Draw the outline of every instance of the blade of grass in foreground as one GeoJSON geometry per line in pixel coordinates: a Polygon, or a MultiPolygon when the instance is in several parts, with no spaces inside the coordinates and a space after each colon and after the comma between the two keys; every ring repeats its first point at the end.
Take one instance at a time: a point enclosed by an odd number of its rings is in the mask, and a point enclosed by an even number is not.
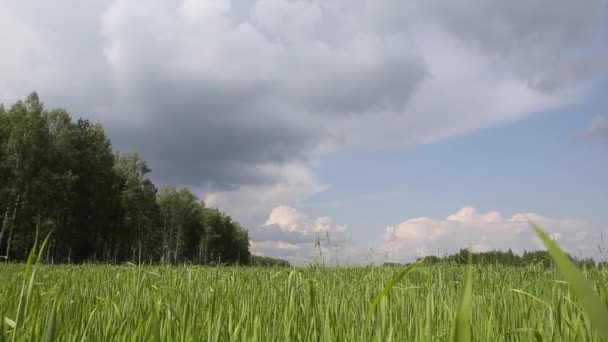
{"type": "Polygon", "coordinates": [[[37,228],[34,243],[26,262],[23,284],[15,318],[15,327],[13,328],[12,341],[16,341],[19,332],[20,334],[24,327],[24,321],[27,316],[27,312],[29,308],[30,300],[32,296],[34,281],[36,273],[36,266],[39,261],[51,235],[52,231],[48,233],[42,244],[38,253],[38,257],[34,263],[34,257],[37,249],[38,241],[38,230],[37,228]],[[29,282],[26,281],[29,274],[29,282]],[[26,288],[26,283],[28,284],[26,288]]]}
{"type": "Polygon", "coordinates": [[[569,283],[572,290],[580,302],[582,307],[589,317],[591,323],[597,330],[604,341],[608,341],[608,312],[601,299],[594,291],[592,286],[576,266],[570,261],[568,257],[560,248],[538,225],[531,221],[528,221],[544,244],[563,276],[569,283]]]}
{"type": "Polygon", "coordinates": [[[378,304],[400,280],[413,270],[420,266],[424,259],[410,265],[404,270],[400,272],[392,278],[382,291],[373,299],[369,308],[366,315],[366,322],[369,322],[371,316],[375,309],[378,304]]]}
{"type": "Polygon", "coordinates": [[[43,336],[43,341],[47,342],[51,342],[55,340],[56,326],[56,307],[57,299],[53,300],[46,319],[44,331],[43,336]]]}
{"type": "Polygon", "coordinates": [[[2,313],[0,313],[0,342],[7,342],[8,340],[8,339],[5,327],[5,321],[4,314],[2,313]]]}
{"type": "Polygon", "coordinates": [[[17,307],[17,311],[15,317],[15,326],[13,329],[12,337],[11,341],[16,341],[18,333],[18,329],[21,327],[21,323],[23,319],[24,313],[24,305],[28,301],[26,289],[27,277],[29,275],[33,262],[34,255],[38,240],[38,230],[36,230],[36,234],[35,238],[34,245],[30,251],[25,265],[25,269],[23,283],[21,290],[17,307]]]}
{"type": "Polygon", "coordinates": [[[456,316],[455,321],[453,335],[453,341],[456,342],[471,341],[470,330],[470,325],[472,306],[472,252],[469,252],[468,261],[464,283],[464,289],[456,316]]]}

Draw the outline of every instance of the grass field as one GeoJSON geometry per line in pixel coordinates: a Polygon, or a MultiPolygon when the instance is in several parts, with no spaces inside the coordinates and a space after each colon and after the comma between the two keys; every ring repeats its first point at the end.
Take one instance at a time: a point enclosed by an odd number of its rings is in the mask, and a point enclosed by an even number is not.
{"type": "MultiPolygon", "coordinates": [[[[155,340],[178,341],[200,340],[219,341],[300,341],[439,341],[450,340],[456,314],[463,290],[465,267],[453,265],[421,266],[405,276],[378,305],[368,321],[365,316],[372,300],[402,267],[325,268],[309,267],[294,269],[236,267],[215,268],[192,266],[105,266],[101,265],[59,266],[41,265],[37,267],[30,295],[28,290],[30,277],[24,270],[24,265],[0,265],[0,309],[6,317],[4,327],[8,339],[35,341],[43,340],[50,327],[57,341],[151,341],[155,340]],[[22,290],[24,289],[21,312],[17,313],[22,290]]],[[[516,268],[501,266],[472,267],[473,295],[470,325],[473,341],[595,341],[600,340],[567,284],[556,269],[516,268]]],[[[603,301],[607,301],[608,271],[595,269],[584,272],[603,301]]]]}

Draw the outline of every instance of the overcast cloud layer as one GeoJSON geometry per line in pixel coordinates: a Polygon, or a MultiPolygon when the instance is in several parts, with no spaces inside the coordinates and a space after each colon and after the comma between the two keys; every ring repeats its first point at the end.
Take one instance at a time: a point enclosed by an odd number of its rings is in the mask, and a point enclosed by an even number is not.
{"type": "MultiPolygon", "coordinates": [[[[251,227],[259,225],[274,207],[298,202],[327,188],[315,178],[314,165],[323,157],[345,148],[394,148],[439,141],[582,100],[597,82],[608,76],[608,24],[605,1],[536,0],[531,2],[482,1],[311,0],[185,1],[98,1],[71,1],[58,2],[9,1],[0,3],[0,41],[3,56],[0,65],[0,101],[8,104],[36,89],[48,105],[65,107],[74,113],[102,122],[117,149],[139,151],[150,164],[157,183],[191,186],[211,204],[223,208],[251,227]]],[[[594,125],[604,125],[600,118],[594,125]]]]}

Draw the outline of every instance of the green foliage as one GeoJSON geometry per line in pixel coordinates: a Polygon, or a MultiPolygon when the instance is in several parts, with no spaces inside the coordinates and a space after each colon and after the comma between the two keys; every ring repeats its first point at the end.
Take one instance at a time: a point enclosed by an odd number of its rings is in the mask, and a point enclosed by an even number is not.
{"type": "Polygon", "coordinates": [[[290,267],[290,263],[286,260],[271,257],[255,255],[251,255],[251,265],[255,266],[278,267],[290,267]]]}
{"type": "Polygon", "coordinates": [[[121,220],[117,226],[114,248],[116,257],[120,260],[157,260],[160,256],[162,243],[160,229],[160,208],[157,202],[157,190],[153,183],[145,176],[151,171],[145,162],[136,153],[124,154],[116,153],[114,170],[119,180],[119,194],[121,213],[121,220]]]}
{"type": "MultiPolygon", "coordinates": [[[[467,249],[461,249],[456,253],[439,257],[437,256],[429,256],[425,257],[425,264],[440,264],[449,263],[462,265],[467,264],[470,256],[472,265],[491,265],[526,266],[532,266],[544,268],[554,267],[554,262],[549,252],[541,250],[535,251],[526,251],[521,255],[517,255],[511,250],[506,251],[496,250],[485,252],[472,252],[467,249]]],[[[596,264],[594,260],[590,258],[584,259],[578,259],[568,254],[569,259],[580,267],[589,268],[600,266],[600,264],[596,264]]]]}
{"type": "Polygon", "coordinates": [[[215,209],[206,208],[188,189],[177,190],[169,188],[160,192],[147,176],[150,170],[137,153],[114,153],[110,142],[101,126],[84,119],[73,120],[64,109],[46,110],[35,92],[24,101],[19,101],[6,110],[0,105],[0,260],[24,260],[35,238],[35,226],[43,233],[51,230],[55,232],[44,255],[45,260],[56,262],[81,262],[85,261],[118,262],[132,261],[137,262],[249,263],[249,241],[247,231],[228,216],[215,209]]]}
{"type": "Polygon", "coordinates": [[[215,264],[229,264],[233,263],[246,264],[250,263],[249,241],[248,232],[243,228],[229,216],[224,214],[217,209],[213,208],[204,208],[204,219],[206,231],[205,252],[206,250],[206,260],[215,264]]]}
{"type": "Polygon", "coordinates": [[[179,191],[172,187],[163,188],[158,197],[163,225],[163,232],[164,260],[175,262],[181,261],[185,258],[195,259],[199,261],[203,261],[203,237],[205,234],[204,209],[204,204],[199,202],[198,198],[191,193],[188,189],[182,189],[179,191]]]}

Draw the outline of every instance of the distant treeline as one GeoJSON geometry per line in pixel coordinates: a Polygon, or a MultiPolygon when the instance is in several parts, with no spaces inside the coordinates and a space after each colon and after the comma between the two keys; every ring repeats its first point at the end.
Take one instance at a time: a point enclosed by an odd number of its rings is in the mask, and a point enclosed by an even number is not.
{"type": "MultiPolygon", "coordinates": [[[[471,253],[468,249],[461,249],[456,253],[439,257],[440,256],[430,256],[424,257],[424,264],[431,264],[447,263],[458,264],[466,264],[469,258],[469,254],[471,254],[472,263],[482,265],[491,265],[526,266],[531,266],[550,267],[554,265],[550,254],[546,251],[539,251],[525,252],[521,255],[515,254],[512,250],[504,251],[497,250],[485,252],[475,252],[471,253]]],[[[608,267],[608,262],[601,262],[597,263],[591,258],[576,258],[569,254],[570,259],[576,264],[581,267],[589,268],[598,267],[608,267]]]]}
{"type": "Polygon", "coordinates": [[[270,257],[264,256],[252,255],[251,258],[251,264],[255,266],[281,267],[290,267],[290,263],[288,261],[281,259],[270,257]]]}
{"type": "Polygon", "coordinates": [[[0,260],[23,260],[32,246],[38,230],[41,237],[53,230],[44,258],[56,262],[77,262],[88,261],[117,262],[130,261],[183,263],[228,263],[249,264],[251,260],[248,232],[229,216],[213,208],[209,208],[187,189],[164,188],[160,190],[146,177],[150,170],[146,163],[135,153],[122,154],[114,151],[101,125],[92,123],[84,119],[73,120],[68,112],[62,109],[46,110],[35,92],[24,101],[18,101],[7,110],[0,104],[0,260]]]}

